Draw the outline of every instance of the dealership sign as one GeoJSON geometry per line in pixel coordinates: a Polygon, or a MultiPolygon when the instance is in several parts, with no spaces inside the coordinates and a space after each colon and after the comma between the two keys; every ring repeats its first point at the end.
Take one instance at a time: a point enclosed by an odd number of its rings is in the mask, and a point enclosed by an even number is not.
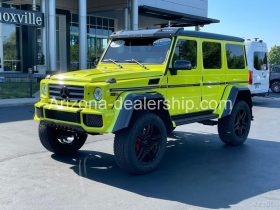
{"type": "Polygon", "coordinates": [[[13,24],[25,25],[30,26],[43,27],[44,25],[44,16],[42,13],[34,11],[29,11],[13,9],[0,7],[0,22],[4,23],[13,24]]]}

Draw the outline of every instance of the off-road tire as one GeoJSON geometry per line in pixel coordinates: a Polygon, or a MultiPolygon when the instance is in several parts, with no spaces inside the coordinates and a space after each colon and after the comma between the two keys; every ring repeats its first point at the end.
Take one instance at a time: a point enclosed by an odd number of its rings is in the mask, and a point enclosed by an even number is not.
{"type": "Polygon", "coordinates": [[[87,138],[87,134],[83,133],[79,133],[71,131],[64,130],[54,127],[47,125],[49,124],[43,123],[41,122],[39,126],[39,137],[42,145],[49,151],[55,154],[64,155],[71,155],[77,152],[85,143],[87,138]],[[70,143],[61,143],[61,136],[64,135],[69,135],[73,136],[74,140],[70,143]]]}
{"type": "Polygon", "coordinates": [[[118,166],[122,169],[131,174],[139,175],[148,173],[156,169],[159,165],[164,155],[166,148],[167,139],[167,135],[166,128],[161,118],[156,115],[152,113],[146,113],[144,112],[139,115],[135,115],[129,127],[119,132],[115,135],[114,147],[115,159],[118,166]]]}
{"type": "Polygon", "coordinates": [[[231,115],[226,117],[219,120],[218,125],[218,132],[221,140],[226,144],[232,146],[238,146],[244,144],[248,137],[250,131],[252,115],[249,105],[244,101],[238,101],[234,106],[231,115]]]}

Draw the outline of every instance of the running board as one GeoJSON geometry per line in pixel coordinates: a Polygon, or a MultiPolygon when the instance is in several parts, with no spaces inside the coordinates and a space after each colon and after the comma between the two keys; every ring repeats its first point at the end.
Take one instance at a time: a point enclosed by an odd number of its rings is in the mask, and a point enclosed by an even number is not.
{"type": "Polygon", "coordinates": [[[195,123],[202,123],[200,122],[211,120],[216,119],[220,116],[217,114],[206,114],[197,116],[192,117],[188,117],[183,119],[177,119],[173,121],[175,122],[177,126],[188,124],[195,123]]]}

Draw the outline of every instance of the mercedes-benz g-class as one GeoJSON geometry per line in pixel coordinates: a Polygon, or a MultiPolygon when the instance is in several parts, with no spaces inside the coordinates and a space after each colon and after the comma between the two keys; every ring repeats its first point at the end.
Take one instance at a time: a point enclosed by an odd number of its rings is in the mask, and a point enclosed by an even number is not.
{"type": "Polygon", "coordinates": [[[46,149],[56,154],[65,155],[70,155],[78,151],[84,144],[88,135],[115,133],[114,148],[115,158],[119,167],[132,174],[143,174],[154,170],[160,163],[165,153],[167,138],[177,126],[193,123],[201,123],[207,125],[217,125],[220,138],[225,144],[234,146],[243,144],[248,136],[252,119],[252,107],[251,94],[248,88],[249,72],[245,52],[244,40],[236,37],[192,31],[186,31],[182,28],[165,28],[161,29],[116,32],[112,35],[108,46],[95,69],[63,73],[48,77],[41,82],[40,101],[35,106],[35,120],[40,121],[39,134],[41,142],[46,149]]]}

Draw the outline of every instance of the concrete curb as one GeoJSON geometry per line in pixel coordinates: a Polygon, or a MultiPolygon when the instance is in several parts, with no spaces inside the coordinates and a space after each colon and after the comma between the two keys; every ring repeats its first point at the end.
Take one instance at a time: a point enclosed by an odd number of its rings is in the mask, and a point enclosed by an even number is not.
{"type": "Polygon", "coordinates": [[[39,99],[37,98],[22,98],[20,99],[0,99],[0,105],[1,109],[3,107],[20,106],[34,105],[35,103],[39,101],[39,99]]]}

